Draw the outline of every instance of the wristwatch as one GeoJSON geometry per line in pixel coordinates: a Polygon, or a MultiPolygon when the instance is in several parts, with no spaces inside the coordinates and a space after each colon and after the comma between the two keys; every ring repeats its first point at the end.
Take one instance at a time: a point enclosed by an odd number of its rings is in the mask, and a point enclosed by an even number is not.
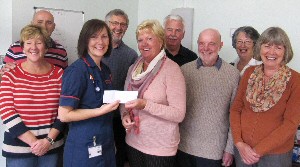
{"type": "Polygon", "coordinates": [[[46,139],[47,141],[48,139],[48,141],[52,146],[54,143],[54,139],[51,138],[47,136],[46,139]]]}

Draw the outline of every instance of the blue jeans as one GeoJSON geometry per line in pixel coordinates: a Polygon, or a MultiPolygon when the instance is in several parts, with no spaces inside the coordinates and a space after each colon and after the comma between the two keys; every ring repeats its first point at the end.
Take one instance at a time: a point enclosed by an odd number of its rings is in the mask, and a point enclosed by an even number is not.
{"type": "Polygon", "coordinates": [[[35,157],[17,158],[6,158],[6,167],[55,167],[57,166],[58,154],[56,153],[52,154],[48,154],[40,157],[35,157]]]}

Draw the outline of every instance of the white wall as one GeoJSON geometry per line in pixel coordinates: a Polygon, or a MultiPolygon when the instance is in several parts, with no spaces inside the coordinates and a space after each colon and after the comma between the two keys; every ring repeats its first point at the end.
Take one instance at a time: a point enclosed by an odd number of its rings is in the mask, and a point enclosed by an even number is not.
{"type": "MultiPolygon", "coordinates": [[[[6,46],[8,47],[12,42],[12,31],[11,26],[12,28],[12,21],[11,23],[12,17],[12,1],[2,0],[0,0],[0,10],[2,14],[0,14],[0,19],[1,23],[0,30],[0,46],[6,46]]],[[[1,118],[0,121],[0,143],[4,142],[3,141],[4,132],[5,130],[1,118]]],[[[2,153],[0,153],[0,166],[3,167],[5,166],[5,159],[2,155],[2,153]]],[[[0,47],[0,55],[5,55],[7,48],[3,47],[0,47]]],[[[3,145],[1,144],[0,144],[1,146],[3,145]]]]}
{"type": "Polygon", "coordinates": [[[183,7],[185,2],[186,6],[194,8],[193,47],[193,51],[197,52],[197,46],[196,42],[199,34],[202,30],[209,27],[218,29],[222,35],[222,39],[224,42],[224,46],[219,54],[225,61],[230,62],[234,60],[237,56],[236,51],[232,48],[231,43],[230,28],[236,28],[247,25],[252,26],[258,30],[260,34],[269,27],[274,26],[278,26],[284,29],[290,38],[294,52],[294,58],[289,64],[290,67],[300,72],[300,68],[299,64],[300,60],[299,53],[300,55],[300,30],[298,26],[300,23],[300,17],[298,16],[300,1],[296,0],[291,0],[287,1],[283,0],[228,0],[224,1],[216,0],[171,0],[139,0],[139,12],[138,23],[149,18],[155,18],[162,22],[164,17],[171,12],[171,9],[176,8],[183,7]]]}
{"type": "MultiPolygon", "coordinates": [[[[104,20],[106,14],[111,10],[117,8],[123,9],[127,13],[129,17],[130,23],[127,31],[124,37],[124,42],[128,44],[131,48],[136,48],[136,44],[135,37],[132,41],[132,36],[134,36],[135,29],[137,22],[138,0],[129,0],[131,1],[117,0],[110,1],[102,0],[88,0],[84,1],[78,0],[29,0],[23,1],[25,0],[13,0],[12,7],[13,14],[12,23],[12,40],[15,41],[19,39],[19,34],[20,30],[32,20],[32,16],[34,12],[33,7],[43,7],[52,8],[73,10],[80,11],[84,11],[85,15],[85,21],[91,19],[96,18],[104,20]]],[[[6,47],[6,51],[9,45],[9,43],[6,47]]]]}
{"type": "Polygon", "coordinates": [[[89,0],[85,1],[75,0],[28,0],[24,1],[20,0],[12,0],[12,12],[11,9],[11,1],[6,1],[2,3],[1,7],[6,9],[2,10],[1,21],[4,19],[6,23],[0,26],[0,34],[8,37],[6,38],[0,38],[0,54],[4,54],[10,43],[18,39],[20,29],[25,25],[30,22],[33,12],[33,6],[57,8],[63,8],[75,10],[80,10],[84,11],[86,20],[93,18],[97,18],[104,19],[105,14],[110,10],[116,8],[120,8],[124,10],[128,13],[130,20],[130,24],[126,34],[124,40],[129,46],[137,50],[135,35],[136,26],[145,19],[156,19],[162,22],[165,16],[169,14],[173,8],[188,7],[194,8],[193,43],[192,50],[197,52],[197,46],[196,42],[198,37],[199,32],[206,28],[212,27],[218,29],[221,33],[224,46],[219,54],[225,61],[230,62],[234,60],[237,56],[235,51],[231,45],[230,29],[246,25],[254,26],[261,34],[267,28],[271,26],[279,26],[285,30],[289,36],[294,50],[295,55],[289,66],[300,72],[300,66],[296,66],[300,59],[300,48],[298,47],[300,43],[300,30],[297,26],[300,22],[300,17],[295,17],[300,3],[298,0],[291,0],[287,1],[283,0],[246,0],[242,1],[238,0],[228,0],[224,1],[214,0],[207,1],[203,0],[135,0],[128,1],[120,0],[113,0],[109,1],[103,0],[89,0]],[[8,21],[12,18],[12,23],[8,21]]]}
{"type": "Polygon", "coordinates": [[[8,47],[12,42],[12,20],[12,1],[2,0],[0,0],[0,12],[1,10],[0,19],[1,23],[0,30],[0,55],[5,55],[6,52],[8,47]],[[2,46],[6,46],[7,47],[2,47],[2,46]]]}

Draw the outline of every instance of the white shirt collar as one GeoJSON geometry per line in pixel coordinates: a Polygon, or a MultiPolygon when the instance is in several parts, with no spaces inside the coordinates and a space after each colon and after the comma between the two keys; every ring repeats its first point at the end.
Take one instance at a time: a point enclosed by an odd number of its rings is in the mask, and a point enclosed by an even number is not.
{"type": "MultiPolygon", "coordinates": [[[[248,63],[243,69],[240,73],[240,76],[242,76],[246,69],[251,66],[254,66],[262,64],[262,62],[257,60],[253,58],[251,58],[251,59],[248,63]]],[[[240,58],[238,57],[234,60],[233,64],[234,62],[234,67],[238,68],[237,67],[237,63],[239,62],[240,58]]]]}

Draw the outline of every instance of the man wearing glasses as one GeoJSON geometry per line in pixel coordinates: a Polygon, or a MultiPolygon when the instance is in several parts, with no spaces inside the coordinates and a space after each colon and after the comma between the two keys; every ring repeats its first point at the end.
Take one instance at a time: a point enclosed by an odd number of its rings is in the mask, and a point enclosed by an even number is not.
{"type": "MultiPolygon", "coordinates": [[[[119,9],[112,10],[106,15],[105,20],[111,31],[112,39],[113,49],[110,56],[103,59],[104,63],[109,66],[112,74],[112,84],[114,90],[124,90],[124,84],[126,79],[128,68],[134,63],[138,56],[136,52],[131,48],[126,45],[122,40],[128,27],[129,21],[128,16],[123,10],[119,9]]],[[[118,108],[114,114],[114,118],[113,123],[115,143],[117,151],[116,154],[116,167],[123,167],[126,160],[126,146],[125,139],[126,133],[121,121],[120,112],[118,108]]]]}

